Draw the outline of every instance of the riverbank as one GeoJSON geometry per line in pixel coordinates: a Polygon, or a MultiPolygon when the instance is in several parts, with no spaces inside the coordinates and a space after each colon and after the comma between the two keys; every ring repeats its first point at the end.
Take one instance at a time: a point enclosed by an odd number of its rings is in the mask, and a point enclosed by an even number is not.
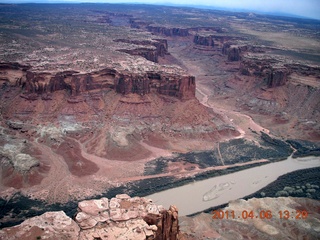
{"type": "Polygon", "coordinates": [[[161,204],[165,206],[172,204],[179,206],[179,214],[183,216],[202,211],[209,208],[223,204],[235,199],[241,198],[254,193],[276,180],[282,175],[298,170],[311,168],[320,166],[320,157],[295,158],[289,157],[287,160],[256,167],[226,175],[208,179],[183,186],[149,195],[147,197],[152,198],[157,204],[161,204]]]}
{"type": "MultiPolygon", "coordinates": [[[[243,193],[242,197],[248,198],[253,197],[263,197],[260,192],[265,192],[265,196],[271,197],[275,191],[267,190],[268,186],[263,188],[262,184],[269,185],[265,182],[259,181],[259,178],[254,179],[253,175],[247,172],[251,170],[254,173],[261,173],[266,174],[265,170],[260,168],[271,166],[273,164],[280,164],[285,167],[288,160],[279,162],[269,163],[263,162],[226,169],[208,172],[191,178],[179,179],[178,180],[172,177],[154,178],[137,181],[121,186],[107,190],[106,192],[100,195],[91,198],[97,198],[106,197],[111,198],[117,194],[122,193],[126,193],[133,196],[145,196],[151,198],[154,193],[162,190],[171,191],[174,197],[167,199],[170,204],[176,204],[179,208],[180,215],[187,215],[192,213],[184,213],[183,207],[190,209],[194,204],[191,200],[196,198],[196,192],[192,190],[188,190],[185,197],[176,190],[180,187],[192,186],[197,188],[197,184],[206,181],[212,181],[214,184],[207,184],[207,189],[202,192],[200,198],[202,203],[204,194],[209,192],[209,197],[211,192],[212,197],[215,193],[214,187],[216,184],[216,191],[219,188],[226,188],[216,192],[218,194],[226,193],[230,194],[231,200],[236,199],[241,197],[232,197],[231,191],[236,189],[241,190],[241,186],[237,186],[236,182],[232,181],[224,181],[220,179],[225,176],[229,177],[238,174],[245,176],[254,182],[246,186],[250,188],[254,186],[259,188],[254,188],[251,194],[243,193]],[[175,198],[179,198],[186,204],[181,204],[175,198]],[[227,187],[232,188],[230,191],[227,187]]],[[[8,227],[20,223],[27,218],[39,215],[47,211],[56,211],[61,210],[65,211],[68,216],[72,217],[76,211],[78,201],[71,201],[65,204],[49,204],[39,200],[31,199],[18,193],[8,200],[0,199],[0,209],[1,215],[0,228],[8,227]]],[[[316,157],[303,158],[307,161],[300,161],[302,158],[294,159],[290,157],[291,160],[298,163],[299,167],[306,167],[307,169],[295,171],[284,175],[278,179],[276,178],[274,184],[271,180],[271,187],[278,186],[277,191],[279,191],[285,186],[290,186],[291,179],[296,179],[301,186],[309,183],[320,186],[320,169],[320,160],[319,158],[314,162],[315,168],[309,164],[311,160],[308,158],[314,158],[316,157]],[[295,177],[300,175],[300,179],[295,177]]],[[[208,207],[204,206],[204,208],[198,211],[196,210],[193,212],[199,212],[222,204],[212,200],[207,199],[208,207]]],[[[152,198],[159,204],[164,204],[158,198],[152,198]]],[[[310,198],[319,199],[319,195],[311,195],[310,198]]],[[[260,176],[260,180],[271,179],[271,175],[267,178],[260,176]]],[[[296,196],[292,193],[289,193],[289,196],[296,196]]],[[[241,182],[241,178],[234,178],[241,182]]]]}

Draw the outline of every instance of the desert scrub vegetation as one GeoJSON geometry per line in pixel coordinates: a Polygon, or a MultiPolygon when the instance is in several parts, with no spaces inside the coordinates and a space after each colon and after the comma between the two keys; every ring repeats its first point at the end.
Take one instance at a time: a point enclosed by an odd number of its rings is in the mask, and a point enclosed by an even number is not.
{"type": "Polygon", "coordinates": [[[319,186],[314,184],[307,183],[304,185],[296,185],[291,187],[289,186],[284,187],[282,190],[278,191],[275,195],[277,197],[284,196],[303,197],[313,198],[312,194],[314,196],[319,189],[319,186]]]}
{"type": "Polygon", "coordinates": [[[245,197],[245,199],[256,197],[256,198],[267,197],[304,197],[319,200],[320,198],[320,167],[315,167],[317,168],[313,168],[295,171],[281,176],[275,181],[255,193],[245,197]]]}

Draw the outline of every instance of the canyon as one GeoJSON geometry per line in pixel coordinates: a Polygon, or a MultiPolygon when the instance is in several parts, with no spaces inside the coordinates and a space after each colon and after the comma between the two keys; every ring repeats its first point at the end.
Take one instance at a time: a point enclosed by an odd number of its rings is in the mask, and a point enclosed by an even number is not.
{"type": "MultiPolygon", "coordinates": [[[[319,33],[313,30],[320,25],[318,21],[212,10],[159,6],[151,6],[106,4],[99,7],[94,4],[47,5],[43,4],[8,5],[1,7],[2,17],[0,21],[0,143],[0,197],[7,205],[19,195],[44,204],[68,204],[99,196],[110,198],[123,193],[143,196],[194,179],[201,179],[224,169],[226,173],[282,160],[296,154],[319,156],[320,150],[320,65],[319,33]]],[[[4,210],[0,224],[5,224],[13,219],[17,222],[24,220],[23,214],[4,210]]],[[[72,229],[79,231],[78,225],[59,212],[60,217],[72,223],[72,229]]],[[[136,233],[146,239],[145,232],[155,234],[152,227],[136,233]]],[[[49,214],[42,217],[52,218],[49,214]]]]}

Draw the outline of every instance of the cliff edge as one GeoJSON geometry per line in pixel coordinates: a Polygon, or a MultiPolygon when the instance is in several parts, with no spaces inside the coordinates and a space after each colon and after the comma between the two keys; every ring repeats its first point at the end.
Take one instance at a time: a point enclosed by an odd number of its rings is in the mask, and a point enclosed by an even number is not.
{"type": "Polygon", "coordinates": [[[73,219],[67,216],[63,211],[51,212],[47,212],[39,216],[28,219],[19,225],[10,228],[6,228],[0,231],[0,239],[67,239],[72,240],[93,239],[97,240],[112,239],[130,239],[134,240],[155,239],[166,239],[173,240],[178,239],[179,230],[178,217],[178,209],[174,206],[170,206],[169,210],[164,209],[161,205],[156,205],[149,199],[137,197],[132,198],[125,194],[120,194],[115,197],[110,199],[105,198],[89,200],[79,202],[77,212],[73,219]]]}

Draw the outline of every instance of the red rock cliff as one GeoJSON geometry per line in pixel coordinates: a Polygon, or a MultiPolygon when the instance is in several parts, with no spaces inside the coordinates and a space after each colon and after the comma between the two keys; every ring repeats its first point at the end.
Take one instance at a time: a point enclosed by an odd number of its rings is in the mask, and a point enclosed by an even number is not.
{"type": "Polygon", "coordinates": [[[120,49],[119,51],[125,52],[132,55],[138,55],[143,57],[153,62],[158,63],[158,56],[163,57],[167,54],[169,54],[168,51],[168,47],[167,40],[165,39],[153,39],[153,41],[145,40],[137,40],[121,39],[117,39],[116,42],[121,42],[145,46],[134,49],[120,49]],[[149,47],[146,46],[151,46],[149,47]]]}
{"type": "Polygon", "coordinates": [[[189,30],[184,28],[170,28],[159,26],[147,26],[147,30],[153,33],[158,34],[164,35],[167,36],[180,36],[182,37],[189,36],[189,30]]]}
{"type": "MultiPolygon", "coordinates": [[[[179,75],[171,73],[159,72],[155,72],[133,73],[125,71],[121,72],[114,69],[105,69],[89,73],[78,73],[74,71],[61,72],[57,73],[41,72],[33,72],[29,69],[28,71],[22,66],[9,66],[19,73],[21,77],[15,80],[11,79],[2,78],[2,81],[9,82],[14,85],[20,86],[25,91],[21,96],[27,99],[32,100],[36,99],[41,96],[45,101],[51,93],[56,91],[65,90],[72,96],[77,96],[85,92],[97,89],[115,89],[116,92],[123,94],[135,93],[141,95],[147,94],[152,91],[164,95],[172,96],[183,100],[192,99],[195,97],[195,77],[187,75],[179,75]]],[[[6,65],[2,64],[1,67],[8,70],[10,68],[6,65]]]]}
{"type": "Polygon", "coordinates": [[[207,36],[195,35],[194,38],[193,42],[198,45],[211,46],[213,47],[214,45],[214,36],[211,35],[207,36]]]}

